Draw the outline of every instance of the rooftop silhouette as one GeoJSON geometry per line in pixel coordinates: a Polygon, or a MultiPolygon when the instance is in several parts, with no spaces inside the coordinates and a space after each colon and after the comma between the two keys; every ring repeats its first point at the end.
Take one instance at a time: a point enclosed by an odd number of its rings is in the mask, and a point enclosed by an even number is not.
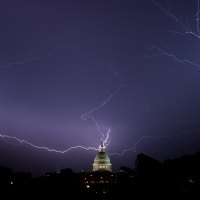
{"type": "Polygon", "coordinates": [[[14,173],[11,168],[0,167],[0,186],[2,190],[2,195],[6,195],[7,198],[13,197],[18,198],[18,197],[26,199],[29,196],[36,198],[40,198],[42,197],[49,198],[55,196],[56,198],[60,198],[64,196],[69,196],[75,198],[100,199],[112,199],[126,196],[130,198],[138,197],[143,198],[166,199],[170,199],[174,198],[181,199],[200,199],[200,193],[199,188],[200,186],[200,151],[193,155],[186,155],[182,157],[171,160],[168,160],[161,162],[144,154],[138,154],[135,168],[130,168],[122,166],[118,172],[112,172],[108,170],[100,170],[89,172],[74,173],[71,168],[62,169],[61,171],[53,172],[49,172],[39,177],[33,178],[30,173],[20,172],[14,173]]]}

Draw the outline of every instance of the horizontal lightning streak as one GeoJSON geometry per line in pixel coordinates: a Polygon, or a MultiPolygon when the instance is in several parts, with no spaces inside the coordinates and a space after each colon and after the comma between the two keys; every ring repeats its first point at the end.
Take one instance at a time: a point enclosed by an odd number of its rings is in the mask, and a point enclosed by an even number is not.
{"type": "Polygon", "coordinates": [[[62,154],[66,153],[74,149],[79,149],[88,150],[86,151],[91,150],[98,151],[98,149],[93,147],[85,147],[80,145],[69,147],[68,149],[64,150],[58,150],[44,146],[42,146],[34,145],[34,144],[27,141],[23,139],[20,139],[14,136],[9,136],[4,134],[0,134],[0,138],[15,140],[15,141],[20,143],[21,144],[26,144],[34,148],[48,151],[49,152],[61,153],[62,154]]]}
{"type": "MultiPolygon", "coordinates": [[[[14,144],[5,140],[3,141],[14,145],[25,144],[37,149],[45,150],[49,152],[61,153],[62,154],[66,153],[74,149],[76,149],[91,150],[98,151],[98,148],[92,147],[87,147],[79,145],[70,147],[64,150],[59,150],[47,147],[48,146],[39,146],[32,143],[26,140],[22,139],[20,139],[14,136],[10,136],[5,134],[0,134],[0,139],[8,139],[16,142],[20,144],[14,144]]],[[[98,130],[102,137],[101,136],[101,140],[104,144],[107,147],[110,143],[109,137],[111,129],[109,128],[106,134],[102,133],[99,126],[97,121],[94,116],[91,115],[91,114],[100,109],[110,101],[114,95],[116,95],[121,90],[122,86],[121,84],[117,91],[115,91],[109,95],[109,97],[104,100],[103,103],[98,106],[87,113],[81,116],[82,121],[83,120],[87,120],[85,119],[90,118],[95,124],[98,130]],[[105,136],[105,140],[104,138],[105,136]]],[[[21,64],[25,62],[30,60],[30,58],[28,60],[28,58],[18,63],[11,63],[8,65],[6,66],[10,66],[12,64],[21,64]]],[[[48,56],[38,57],[31,58],[32,59],[38,59],[50,56],[49,54],[48,56]]]]}
{"type": "MultiPolygon", "coordinates": [[[[4,134],[0,134],[0,138],[15,140],[15,141],[20,143],[21,144],[26,144],[34,148],[48,151],[49,152],[53,152],[63,154],[75,149],[80,149],[88,151],[89,150],[98,151],[98,148],[92,147],[85,147],[80,145],[74,146],[64,150],[58,150],[44,146],[39,146],[29,142],[23,139],[20,139],[14,136],[9,136],[4,134]]],[[[200,132],[200,129],[196,129],[194,130],[185,130],[177,134],[168,136],[164,136],[160,135],[156,136],[143,136],[133,144],[133,147],[124,150],[120,153],[109,153],[110,156],[122,156],[126,153],[132,151],[136,152],[136,146],[146,139],[170,139],[176,137],[178,137],[184,134],[191,133],[200,132]]],[[[110,128],[104,141],[106,143],[108,143],[110,128]]]]}
{"type": "Polygon", "coordinates": [[[190,30],[190,31],[181,32],[175,31],[170,31],[171,33],[175,33],[175,34],[184,36],[185,35],[191,35],[197,37],[199,39],[200,39],[200,35],[198,35],[190,30]]]}
{"type": "Polygon", "coordinates": [[[136,146],[140,144],[143,140],[148,139],[170,139],[176,137],[182,136],[184,134],[191,133],[200,132],[200,129],[197,129],[193,130],[185,130],[181,132],[174,135],[166,136],[159,135],[157,136],[142,136],[138,141],[134,143],[132,148],[129,148],[124,150],[120,153],[109,153],[110,156],[122,156],[126,153],[130,151],[132,151],[136,152],[136,146]]]}
{"type": "Polygon", "coordinates": [[[5,65],[2,65],[1,63],[0,68],[7,68],[13,65],[21,65],[25,63],[30,61],[44,59],[50,57],[53,53],[52,52],[46,55],[42,56],[28,57],[20,61],[12,62],[5,65]]]}

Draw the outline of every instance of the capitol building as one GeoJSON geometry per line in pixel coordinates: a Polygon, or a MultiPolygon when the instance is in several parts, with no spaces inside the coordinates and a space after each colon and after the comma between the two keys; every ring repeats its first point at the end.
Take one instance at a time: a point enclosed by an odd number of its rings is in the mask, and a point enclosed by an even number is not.
{"type": "Polygon", "coordinates": [[[93,169],[94,173],[96,171],[110,171],[110,172],[112,171],[111,164],[109,157],[105,150],[105,147],[102,141],[101,144],[99,148],[99,152],[96,154],[93,165],[93,169]]]}

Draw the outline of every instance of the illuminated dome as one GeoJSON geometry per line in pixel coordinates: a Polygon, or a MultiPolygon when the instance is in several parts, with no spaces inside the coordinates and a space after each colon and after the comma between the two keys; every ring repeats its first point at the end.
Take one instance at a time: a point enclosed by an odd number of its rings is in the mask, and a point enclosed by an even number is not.
{"type": "Polygon", "coordinates": [[[99,152],[97,153],[95,158],[94,160],[93,167],[93,171],[112,171],[111,169],[111,165],[110,160],[107,153],[105,152],[105,148],[103,144],[103,142],[101,142],[101,144],[99,148],[99,152]]]}

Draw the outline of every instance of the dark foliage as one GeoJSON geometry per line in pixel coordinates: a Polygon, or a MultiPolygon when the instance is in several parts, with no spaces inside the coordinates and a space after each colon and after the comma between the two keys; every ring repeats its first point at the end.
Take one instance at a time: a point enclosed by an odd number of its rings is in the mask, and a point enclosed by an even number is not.
{"type": "Polygon", "coordinates": [[[162,163],[144,154],[139,154],[137,157],[135,170],[124,166],[120,168],[120,171],[116,173],[112,172],[103,172],[75,173],[70,169],[64,169],[59,172],[51,172],[47,173],[43,176],[35,178],[32,178],[31,174],[22,172],[14,173],[10,168],[0,167],[0,185],[3,197],[5,194],[8,199],[12,197],[22,199],[36,198],[38,199],[42,198],[61,199],[80,199],[78,198],[86,199],[115,199],[113,198],[136,199],[150,198],[157,199],[200,199],[200,152],[193,155],[187,155],[183,157],[172,160],[167,160],[162,163]]]}

